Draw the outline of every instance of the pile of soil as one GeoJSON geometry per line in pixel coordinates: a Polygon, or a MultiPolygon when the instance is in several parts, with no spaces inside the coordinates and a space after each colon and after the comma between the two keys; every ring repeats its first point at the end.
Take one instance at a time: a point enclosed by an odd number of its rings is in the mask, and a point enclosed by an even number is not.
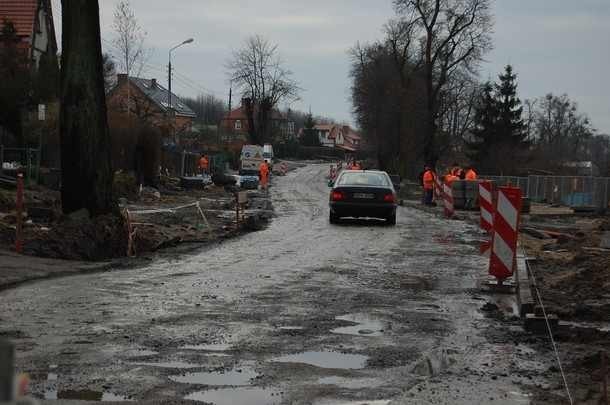
{"type": "Polygon", "coordinates": [[[571,232],[558,234],[555,238],[539,244],[524,237],[526,248],[539,259],[534,265],[538,283],[545,304],[562,319],[566,320],[589,321],[610,321],[610,250],[600,248],[601,233],[608,228],[608,219],[593,222],[592,226],[583,229],[575,228],[571,232]]]}
{"type": "Polygon", "coordinates": [[[97,261],[105,260],[125,255],[127,242],[124,222],[122,217],[111,214],[97,217],[92,219],[85,215],[76,217],[70,216],[63,217],[46,232],[26,230],[26,236],[24,242],[24,254],[42,257],[62,259],[97,261]]]}

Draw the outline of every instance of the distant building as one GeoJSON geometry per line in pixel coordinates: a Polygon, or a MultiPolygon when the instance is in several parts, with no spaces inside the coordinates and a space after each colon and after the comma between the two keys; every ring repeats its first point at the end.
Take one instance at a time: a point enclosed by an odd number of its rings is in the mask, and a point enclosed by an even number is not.
{"type": "Polygon", "coordinates": [[[149,79],[130,77],[120,73],[117,77],[117,83],[107,96],[109,122],[112,127],[124,127],[132,120],[137,120],[148,123],[162,129],[171,129],[173,133],[191,132],[196,114],[179,97],[172,93],[171,100],[171,110],[169,103],[169,95],[168,90],[159,84],[156,79],[149,79]]]}
{"type": "MultiPolygon", "coordinates": [[[[227,114],[220,122],[220,128],[225,137],[233,138],[231,140],[242,140],[247,141],[250,128],[243,99],[241,106],[230,111],[227,114]]],[[[271,113],[271,131],[274,136],[281,139],[289,139],[295,137],[295,123],[287,117],[287,115],[274,108],[271,113]]],[[[254,116],[257,117],[257,106],[255,106],[254,116]]]]}
{"type": "Polygon", "coordinates": [[[42,57],[46,55],[55,57],[57,53],[57,45],[52,13],[51,0],[0,0],[0,31],[4,29],[6,22],[11,22],[16,30],[16,35],[18,39],[17,48],[23,51],[24,55],[34,68],[38,68],[42,57]]]}
{"type": "Polygon", "coordinates": [[[347,125],[329,124],[319,124],[314,126],[314,130],[317,131],[320,144],[325,147],[341,149],[347,152],[355,152],[361,149],[361,136],[347,125]]]}

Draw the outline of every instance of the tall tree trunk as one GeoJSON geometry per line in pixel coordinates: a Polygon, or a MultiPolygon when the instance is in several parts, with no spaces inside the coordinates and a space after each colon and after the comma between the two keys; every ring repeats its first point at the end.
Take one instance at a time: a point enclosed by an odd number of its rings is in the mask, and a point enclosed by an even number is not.
{"type": "Polygon", "coordinates": [[[114,207],[112,195],[113,172],[111,166],[110,138],[107,123],[107,113],[104,89],[103,66],[100,38],[99,9],[97,0],[62,0],[63,15],[62,20],[63,31],[62,39],[61,88],[61,108],[60,119],[62,186],[61,194],[63,212],[67,214],[85,208],[93,215],[99,215],[111,212],[114,207]]]}

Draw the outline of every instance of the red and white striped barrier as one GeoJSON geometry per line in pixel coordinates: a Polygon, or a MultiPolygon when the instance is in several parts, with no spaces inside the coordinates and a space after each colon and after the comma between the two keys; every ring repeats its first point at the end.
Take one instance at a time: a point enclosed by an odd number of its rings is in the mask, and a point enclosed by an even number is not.
{"type": "Polygon", "coordinates": [[[480,223],[481,228],[487,232],[491,233],[493,229],[493,217],[494,213],[493,194],[493,186],[492,182],[488,181],[483,181],[479,183],[479,202],[481,214],[480,223]]]}
{"type": "Polygon", "coordinates": [[[452,218],[454,214],[455,210],[454,209],[454,202],[452,192],[452,187],[446,184],[443,184],[443,190],[444,208],[445,216],[448,218],[452,218]]]}
{"type": "Polygon", "coordinates": [[[434,190],[435,196],[435,200],[439,201],[443,200],[443,185],[439,176],[435,174],[434,179],[435,185],[434,190]]]}
{"type": "Polygon", "coordinates": [[[499,187],[498,192],[497,204],[493,219],[493,228],[490,259],[489,274],[497,278],[500,282],[513,275],[516,263],[516,253],[519,230],[519,225],[522,200],[522,193],[520,188],[506,187],[499,187]]]}

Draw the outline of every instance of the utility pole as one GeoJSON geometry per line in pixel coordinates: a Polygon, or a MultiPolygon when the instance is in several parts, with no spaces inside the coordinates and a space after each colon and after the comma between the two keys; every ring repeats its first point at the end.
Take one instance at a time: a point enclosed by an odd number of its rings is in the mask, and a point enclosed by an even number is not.
{"type": "Polygon", "coordinates": [[[190,38],[171,48],[168,53],[168,110],[170,125],[170,130],[173,135],[173,123],[172,94],[171,88],[172,74],[172,67],[171,60],[172,52],[179,47],[193,42],[195,40],[192,38],[190,38]]]}

